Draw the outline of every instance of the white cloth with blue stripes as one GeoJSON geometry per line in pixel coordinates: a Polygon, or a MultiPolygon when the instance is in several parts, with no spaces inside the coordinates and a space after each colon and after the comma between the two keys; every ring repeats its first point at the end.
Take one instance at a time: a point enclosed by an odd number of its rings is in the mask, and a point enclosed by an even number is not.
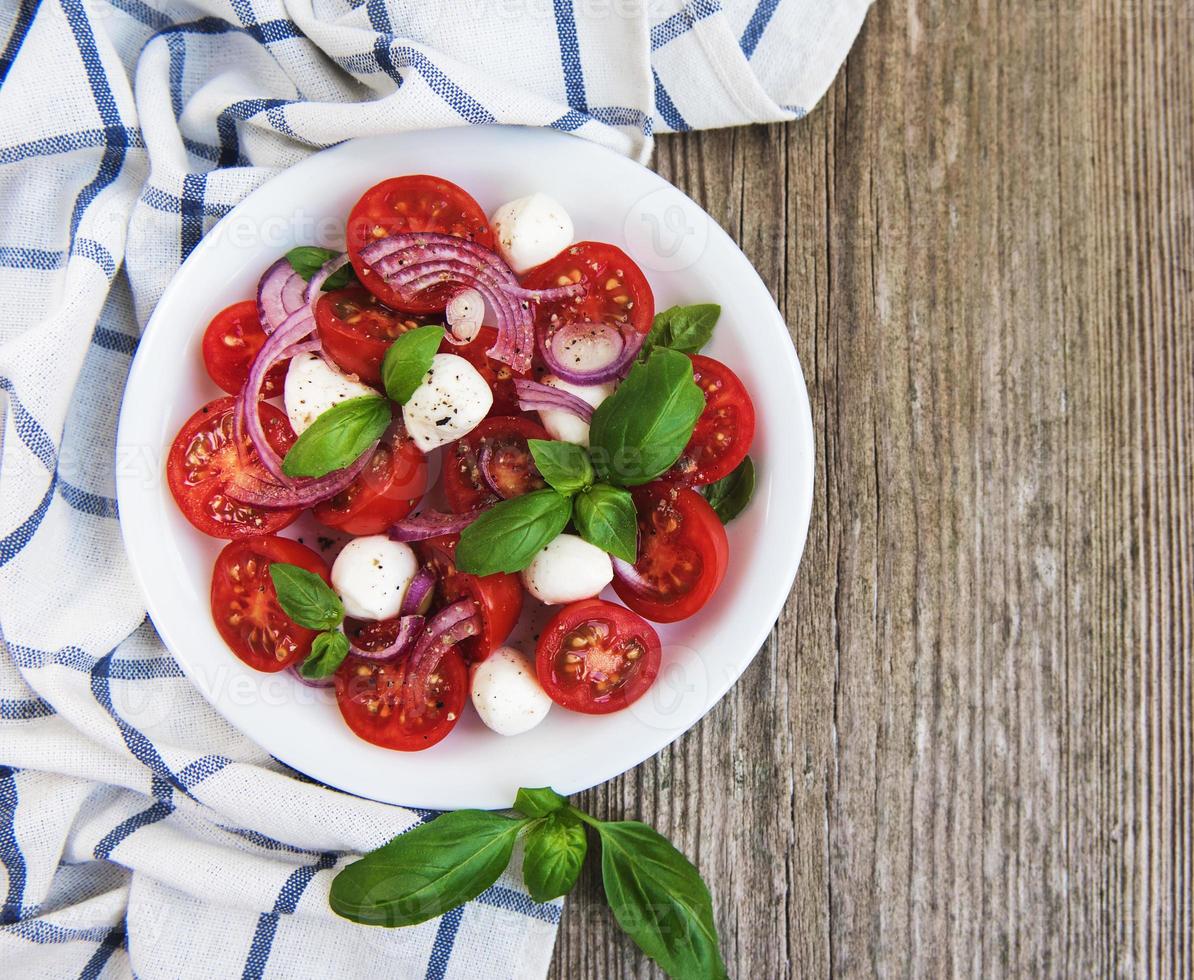
{"type": "Polygon", "coordinates": [[[0,626],[0,896],[0,975],[168,978],[237,976],[542,977],[549,964],[561,904],[536,905],[511,873],[473,903],[417,928],[392,931],[354,926],[329,913],[326,894],[335,868],[430,815],[351,798],[292,773],[228,726],[187,682],[147,621],[122,549],[113,494],[116,411],[138,334],[171,275],[208,228],[265,179],[314,150],[353,136],[407,129],[498,122],[554,126],[645,160],[654,132],[788,119],[801,115],[828,87],[866,12],[866,0],[421,0],[12,0],[0,6],[0,626]]]}

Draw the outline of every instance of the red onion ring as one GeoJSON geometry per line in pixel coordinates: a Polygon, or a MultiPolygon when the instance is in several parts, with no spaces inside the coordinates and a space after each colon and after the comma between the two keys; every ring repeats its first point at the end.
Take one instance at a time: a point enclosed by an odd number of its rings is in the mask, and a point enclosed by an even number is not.
{"type": "Polygon", "coordinates": [[[288,486],[261,480],[249,473],[240,472],[227,486],[226,491],[231,498],[241,503],[269,508],[311,507],[326,500],[347,488],[366,467],[379,443],[375,442],[350,465],[318,478],[305,479],[288,486]]]}
{"type": "Polygon", "coordinates": [[[283,257],[268,268],[259,281],[257,299],[259,320],[265,333],[269,335],[291,314],[303,305],[305,283],[292,266],[287,258],[283,257]]]}
{"type": "Polygon", "coordinates": [[[420,615],[402,615],[399,621],[399,628],[394,641],[380,650],[372,651],[364,649],[350,642],[349,649],[352,654],[361,658],[376,661],[384,661],[394,659],[403,654],[419,640],[423,633],[425,619],[420,615]]]}
{"type": "Polygon", "coordinates": [[[416,516],[407,518],[390,527],[389,535],[392,540],[408,543],[459,532],[473,522],[486,508],[480,508],[458,514],[450,514],[432,510],[425,511],[416,516]]]}
{"type": "Polygon", "coordinates": [[[580,385],[594,385],[616,380],[626,372],[641,348],[646,337],[629,324],[594,323],[586,322],[565,324],[552,331],[537,332],[536,341],[540,356],[549,371],[567,382],[580,385]],[[580,338],[573,335],[597,330],[618,331],[620,351],[610,362],[589,368],[577,368],[575,355],[568,355],[566,344],[579,342],[580,338]]]}
{"type": "Polygon", "coordinates": [[[325,282],[349,261],[348,253],[342,253],[329,260],[313,275],[306,285],[303,298],[313,318],[315,314],[315,305],[325,282]]]}
{"type": "Polygon", "coordinates": [[[427,625],[418,643],[406,662],[407,670],[404,678],[402,700],[406,710],[418,716],[426,710],[425,693],[432,675],[449,649],[464,639],[479,634],[481,627],[480,614],[473,599],[464,599],[442,609],[427,625]]]}
{"type": "Polygon", "coordinates": [[[436,575],[427,567],[422,565],[409,584],[400,612],[404,616],[415,614],[436,584],[436,575]]]}
{"type": "Polygon", "coordinates": [[[553,386],[525,379],[515,378],[514,385],[519,402],[519,408],[525,411],[558,410],[568,412],[587,423],[591,422],[594,410],[592,406],[576,395],[553,386]]]}

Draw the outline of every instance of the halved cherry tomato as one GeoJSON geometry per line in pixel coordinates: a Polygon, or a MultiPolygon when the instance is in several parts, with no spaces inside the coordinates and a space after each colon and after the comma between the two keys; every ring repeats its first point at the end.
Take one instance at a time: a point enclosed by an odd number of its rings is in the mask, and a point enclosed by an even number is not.
{"type": "Polygon", "coordinates": [[[587,290],[580,297],[537,304],[536,322],[539,329],[547,329],[567,323],[584,321],[632,324],[641,334],[649,332],[654,316],[654,297],[646,279],[636,263],[622,250],[612,245],[596,242],[581,242],[567,248],[555,257],[527,272],[522,283],[529,288],[546,288],[584,281],[587,290]]]}
{"type": "Polygon", "coordinates": [[[755,429],[755,413],[753,403],[745,387],[735,373],[723,363],[699,354],[692,354],[694,379],[705,395],[706,405],[696,424],[690,442],[664,478],[691,485],[705,485],[720,479],[732,472],[749,452],[755,429]]]}
{"type": "Polygon", "coordinates": [[[349,655],[335,674],[335,687],[338,704],[347,726],[362,739],[385,748],[403,751],[417,751],[428,748],[440,741],[454,728],[462,712],[468,693],[468,675],[461,655],[453,648],[441,660],[423,694],[427,710],[421,712],[407,711],[402,696],[406,670],[406,659],[384,663],[349,655]]]}
{"type": "Polygon", "coordinates": [[[427,459],[405,432],[398,432],[391,443],[381,443],[364,471],[344,490],[313,508],[314,516],[324,525],[355,535],[369,535],[381,533],[409,514],[425,492],[427,483],[427,459]]]}
{"type": "MultiPolygon", "coordinates": [[[[238,394],[246,383],[253,359],[264,344],[267,336],[261,326],[256,301],[248,300],[231,305],[216,315],[206,329],[202,343],[202,353],[207,373],[219,387],[230,394],[238,394]]],[[[263,386],[264,398],[281,395],[289,360],[278,363],[268,372],[263,386]]]]}
{"type": "MultiPolygon", "coordinates": [[[[233,539],[256,535],[272,534],[293,522],[301,512],[301,508],[269,509],[241,503],[229,497],[227,490],[242,476],[249,475],[262,479],[270,479],[248,440],[238,447],[234,433],[234,398],[222,397],[203,406],[185,423],[172,444],[167,461],[167,478],[172,493],[183,515],[199,530],[214,537],[233,539]]],[[[259,409],[267,438],[279,455],[284,455],[296,438],[284,413],[268,403],[260,402],[259,409]]]]}
{"type": "Polygon", "coordinates": [[[277,672],[307,657],[316,633],[293,622],[282,610],[269,572],[271,563],[278,562],[296,565],[318,575],[330,584],[328,566],[318,554],[294,540],[273,536],[263,536],[232,542],[221,551],[214,565],[211,592],[211,612],[217,629],[234,654],[248,665],[259,671],[277,672]]]}
{"type": "Polygon", "coordinates": [[[540,425],[524,416],[489,416],[469,433],[447,447],[444,462],[444,490],[449,505],[454,512],[462,513],[496,501],[522,495],[546,486],[535,465],[527,445],[527,439],[549,439],[547,433],[540,425]],[[482,474],[480,459],[487,449],[489,454],[489,477],[502,492],[497,494],[482,474]]]}
{"type": "Polygon", "coordinates": [[[443,310],[454,286],[435,287],[424,292],[417,299],[403,304],[398,294],[367,268],[358,255],[364,246],[378,239],[402,232],[434,232],[468,239],[488,248],[494,248],[494,238],[485,214],[475,200],[463,189],[448,181],[429,175],[408,175],[385,180],[366,191],[349,214],[346,231],[347,247],[353,267],[364,286],[388,306],[413,312],[430,312],[443,310]]]}
{"type": "Polygon", "coordinates": [[[377,385],[381,383],[381,362],[394,339],[424,322],[423,318],[393,311],[381,303],[372,293],[357,284],[322,295],[317,303],[315,312],[317,328],[325,351],[345,372],[357,374],[366,383],[377,385]]]}
{"type": "Polygon", "coordinates": [[[536,672],[541,685],[554,702],[569,710],[592,714],[603,714],[621,710],[640,698],[653,683],[660,667],[661,647],[657,632],[639,615],[617,604],[596,598],[574,602],[563,608],[544,629],[536,648],[536,672]]]}
{"type": "Polygon", "coordinates": [[[420,562],[437,575],[436,605],[443,606],[467,597],[475,601],[481,620],[481,627],[477,635],[465,639],[457,646],[471,663],[484,660],[507,639],[517,623],[522,609],[524,593],[520,577],[516,574],[497,573],[486,576],[477,576],[457,571],[455,563],[455,549],[459,539],[458,533],[425,540],[414,545],[420,562]]]}
{"type": "Polygon", "coordinates": [[[439,352],[456,354],[468,360],[489,385],[493,394],[493,403],[489,414],[495,416],[516,414],[520,411],[518,398],[514,386],[515,379],[527,377],[503,363],[489,358],[486,352],[494,346],[497,336],[496,327],[482,326],[474,339],[465,345],[454,345],[445,340],[439,352]]]}
{"type": "Polygon", "coordinates": [[[723,525],[710,505],[699,493],[685,487],[658,483],[636,489],[633,494],[638,514],[638,558],[633,566],[621,560],[614,561],[615,575],[613,586],[617,594],[631,609],[655,622],[673,622],[691,616],[703,606],[723,580],[728,560],[728,541],[723,525]]]}
{"type": "Polygon", "coordinates": [[[349,617],[343,621],[343,630],[352,645],[370,653],[378,653],[390,646],[397,640],[403,616],[396,616],[385,620],[360,620],[349,617]]]}

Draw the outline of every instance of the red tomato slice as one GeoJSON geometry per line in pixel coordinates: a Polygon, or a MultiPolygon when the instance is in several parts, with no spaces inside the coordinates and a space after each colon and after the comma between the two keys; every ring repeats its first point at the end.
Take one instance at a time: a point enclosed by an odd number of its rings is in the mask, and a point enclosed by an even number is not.
{"type": "Polygon", "coordinates": [[[536,671],[541,685],[554,702],[569,710],[591,714],[603,714],[621,710],[639,699],[653,683],[660,667],[661,647],[655,629],[637,614],[614,603],[594,598],[579,601],[564,607],[543,630],[536,649],[536,671]]]}
{"type": "MultiPolygon", "coordinates": [[[[266,336],[261,326],[256,301],[248,300],[231,305],[216,315],[206,329],[202,343],[202,354],[208,374],[219,387],[230,394],[238,394],[246,383],[252,362],[265,342],[266,336]]],[[[289,360],[278,363],[268,372],[263,386],[264,398],[281,395],[289,360]]]]}
{"type": "Polygon", "coordinates": [[[211,594],[211,612],[217,629],[234,654],[248,665],[259,671],[276,672],[307,658],[316,632],[293,623],[281,609],[269,571],[271,563],[278,562],[296,565],[318,575],[330,584],[328,566],[317,553],[293,540],[274,536],[262,536],[229,543],[218,555],[213,571],[211,594]]]}
{"type": "Polygon", "coordinates": [[[317,328],[325,351],[345,372],[357,374],[366,383],[377,385],[381,384],[381,364],[386,352],[396,337],[424,323],[424,319],[389,309],[367,290],[357,284],[322,295],[317,303],[315,312],[317,328]]]}
{"type": "Polygon", "coordinates": [[[535,465],[527,445],[527,439],[549,439],[547,433],[540,425],[526,417],[512,416],[489,416],[467,435],[448,446],[445,453],[443,477],[445,495],[453,512],[462,513],[504,498],[519,496],[546,486],[535,465]],[[481,473],[480,457],[487,448],[490,455],[490,475],[502,493],[496,493],[481,473]]]}
{"type": "Polygon", "coordinates": [[[440,352],[457,354],[470,362],[487,382],[493,394],[493,404],[490,410],[490,416],[514,415],[520,412],[518,397],[514,387],[514,379],[528,377],[514,370],[504,363],[490,359],[486,352],[494,346],[497,336],[496,327],[482,326],[474,339],[465,345],[454,345],[445,340],[441,346],[440,352]]]}
{"type": "Polygon", "coordinates": [[[465,639],[457,646],[470,662],[477,662],[485,659],[506,640],[518,622],[523,604],[524,591],[518,574],[498,573],[481,577],[457,571],[455,563],[455,549],[459,539],[458,533],[425,540],[414,545],[421,563],[438,577],[435,604],[441,607],[464,598],[470,598],[475,602],[481,618],[481,628],[477,635],[465,639]]]}
{"type": "Polygon", "coordinates": [[[364,246],[378,239],[402,232],[434,232],[468,239],[490,249],[494,248],[494,239],[485,214],[475,200],[463,189],[448,181],[429,175],[409,175],[385,180],[366,191],[349,214],[346,231],[347,247],[353,267],[364,286],[384,303],[393,308],[425,313],[443,310],[454,287],[436,287],[426,291],[413,301],[403,304],[399,296],[361,261],[359,254],[364,246]]]}
{"type": "Polygon", "coordinates": [[[536,308],[536,327],[546,330],[566,323],[583,321],[617,323],[630,323],[641,333],[649,332],[654,316],[654,298],[646,279],[636,263],[623,251],[612,245],[595,242],[581,242],[567,248],[554,258],[528,271],[523,278],[523,285],[532,288],[546,288],[584,281],[587,291],[577,298],[541,303],[536,308]]]}
{"type": "MultiPolygon", "coordinates": [[[[234,434],[233,397],[222,397],[202,407],[185,423],[172,444],[167,461],[167,478],[172,493],[183,515],[199,530],[212,536],[231,539],[274,533],[295,521],[302,509],[268,509],[240,503],[228,497],[227,488],[243,475],[251,475],[261,479],[270,479],[248,440],[238,448],[234,434]]],[[[284,413],[268,403],[261,402],[259,408],[268,441],[280,455],[284,455],[296,438],[284,413]]]]}
{"type": "Polygon", "coordinates": [[[724,528],[713,509],[699,493],[685,487],[656,483],[634,490],[634,498],[638,514],[638,561],[632,566],[618,559],[614,559],[616,593],[631,609],[655,622],[673,622],[691,616],[703,606],[721,583],[728,563],[728,542],[724,528]]]}
{"type": "Polygon", "coordinates": [[[348,727],[362,739],[385,748],[402,751],[417,751],[428,748],[440,741],[454,728],[462,712],[468,693],[468,674],[460,654],[453,648],[442,659],[424,693],[429,710],[421,713],[406,712],[402,699],[407,661],[381,663],[351,655],[347,657],[335,675],[335,687],[338,705],[348,727]]]}
{"type": "Polygon", "coordinates": [[[730,474],[749,452],[755,429],[755,409],[747,390],[735,373],[723,363],[699,354],[692,354],[694,378],[707,398],[705,408],[697,422],[688,445],[664,478],[691,485],[709,484],[730,474]]]}
{"type": "Polygon", "coordinates": [[[421,498],[427,487],[427,459],[410,438],[400,431],[391,444],[381,443],[364,471],[343,491],[313,508],[314,517],[325,525],[355,535],[377,535],[408,515],[421,498]]]}

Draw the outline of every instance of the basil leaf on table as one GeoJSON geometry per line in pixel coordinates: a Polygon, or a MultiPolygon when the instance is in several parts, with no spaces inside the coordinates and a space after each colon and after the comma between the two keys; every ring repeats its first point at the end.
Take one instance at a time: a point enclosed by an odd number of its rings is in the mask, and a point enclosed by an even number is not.
{"type": "Polygon", "coordinates": [[[664,347],[688,354],[699,352],[710,340],[721,310],[718,304],[697,304],[688,306],[674,306],[655,315],[652,325],[640,351],[639,359],[644,360],[656,347],[664,347]]]}
{"type": "Polygon", "coordinates": [[[746,456],[738,466],[727,476],[702,488],[705,496],[724,525],[739,515],[749,502],[754,492],[756,481],[754,465],[750,456],[746,456]]]}
{"type": "Polygon", "coordinates": [[[349,465],[382,436],[393,418],[388,400],[380,396],[367,395],[340,402],[318,416],[312,424],[300,435],[283,460],[283,472],[289,477],[320,477],[349,465]]]}
{"type": "Polygon", "coordinates": [[[415,328],[398,336],[385,353],[382,363],[382,377],[385,389],[389,397],[400,404],[405,404],[422,382],[432,365],[432,361],[441,344],[444,334],[444,327],[430,325],[415,328]]]}
{"type": "Polygon", "coordinates": [[[540,474],[549,485],[562,494],[570,494],[592,485],[595,478],[594,469],[586,451],[580,446],[572,443],[553,440],[528,439],[527,444],[540,474]]]}
{"type": "Polygon", "coordinates": [[[313,641],[311,652],[299,667],[299,673],[304,677],[310,679],[321,679],[334,674],[349,653],[349,641],[341,631],[330,629],[318,634],[313,641]]]}
{"type": "Polygon", "coordinates": [[[564,809],[552,813],[541,821],[532,825],[526,837],[524,847],[523,878],[531,897],[537,902],[548,902],[569,892],[575,884],[587,852],[588,845],[583,825],[571,811],[564,809]]]}
{"type": "Polygon", "coordinates": [[[548,787],[540,788],[520,788],[517,793],[514,805],[514,809],[528,817],[541,817],[560,809],[567,805],[567,799],[548,787]]]}
{"type": "Polygon", "coordinates": [[[691,438],[694,426],[705,406],[705,397],[693,377],[692,362],[685,354],[659,347],[642,363],[636,363],[618,389],[595,410],[590,427],[590,454],[599,477],[614,485],[631,486],[648,482],[666,471],[677,459],[691,438]]]}
{"type": "Polygon", "coordinates": [[[345,614],[343,604],[333,589],[318,575],[293,564],[272,562],[269,571],[280,606],[287,616],[300,626],[316,630],[331,630],[341,623],[345,614]]]}
{"type": "Polygon", "coordinates": [[[571,516],[572,500],[552,489],[545,489],[496,503],[461,532],[456,551],[456,562],[460,571],[477,575],[520,571],[526,567],[537,552],[561,533],[571,516]]]}
{"type": "Polygon", "coordinates": [[[450,812],[413,829],[341,870],[332,882],[329,899],[332,910],[339,915],[362,924],[393,926],[413,925],[438,916],[474,898],[490,887],[507,867],[520,830],[529,822],[526,818],[514,819],[487,811],[463,810],[450,812]]]}
{"type": "Polygon", "coordinates": [[[637,516],[634,502],[629,492],[624,489],[604,484],[598,484],[575,497],[573,519],[579,534],[583,539],[607,552],[633,564],[637,556],[637,516]]]}
{"type": "MultiPolygon", "coordinates": [[[[326,263],[341,253],[317,246],[299,246],[286,253],[286,257],[294,271],[304,279],[309,281],[326,263]]],[[[346,264],[326,280],[321,291],[329,291],[339,289],[356,279],[355,272],[351,264],[346,264]]]]}
{"type": "Polygon", "coordinates": [[[723,978],[728,975],[720,955],[710,893],[692,863],[665,838],[648,825],[635,821],[603,822],[590,819],[601,839],[603,884],[608,903],[622,929],[673,978],[723,978]]]}

